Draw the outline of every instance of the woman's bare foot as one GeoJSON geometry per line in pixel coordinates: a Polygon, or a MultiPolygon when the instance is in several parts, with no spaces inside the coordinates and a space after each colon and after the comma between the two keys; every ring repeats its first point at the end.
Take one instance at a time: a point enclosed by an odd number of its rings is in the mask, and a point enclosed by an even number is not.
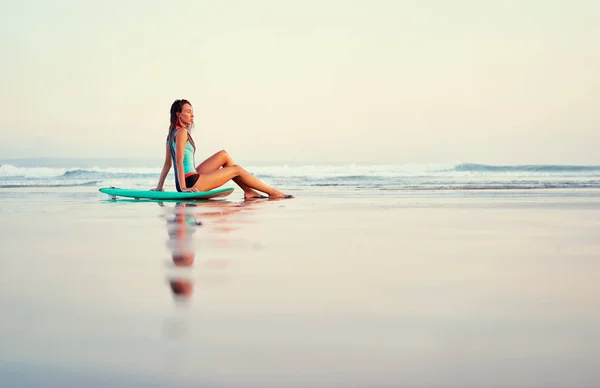
{"type": "Polygon", "coordinates": [[[287,195],[277,190],[276,189],[273,193],[269,194],[269,198],[272,199],[276,199],[291,198],[295,198],[291,195],[287,195]]]}
{"type": "Polygon", "coordinates": [[[251,190],[246,191],[244,195],[244,199],[247,200],[263,198],[267,198],[267,197],[262,195],[259,193],[255,191],[250,189],[251,190]]]}

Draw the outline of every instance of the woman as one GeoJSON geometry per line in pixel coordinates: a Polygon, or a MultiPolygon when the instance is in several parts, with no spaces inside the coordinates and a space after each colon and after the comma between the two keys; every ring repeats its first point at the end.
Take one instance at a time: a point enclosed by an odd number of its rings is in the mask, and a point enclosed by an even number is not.
{"type": "Polygon", "coordinates": [[[165,179],[172,165],[174,166],[176,189],[183,192],[208,191],[219,187],[232,179],[244,192],[244,199],[267,198],[254,190],[268,194],[269,198],[293,198],[293,196],[285,194],[267,185],[239,166],[234,164],[233,160],[226,151],[222,150],[213,155],[196,167],[194,163],[195,145],[190,133],[193,123],[194,116],[192,107],[189,101],[183,99],[174,101],[170,110],[170,124],[166,147],[165,162],[157,186],[154,190],[162,191],[165,179]]]}

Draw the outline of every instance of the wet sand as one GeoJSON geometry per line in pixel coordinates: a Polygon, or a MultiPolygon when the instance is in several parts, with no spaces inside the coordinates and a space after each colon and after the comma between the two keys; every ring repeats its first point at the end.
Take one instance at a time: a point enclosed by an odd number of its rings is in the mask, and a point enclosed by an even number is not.
{"type": "Polygon", "coordinates": [[[225,200],[194,204],[112,201],[100,193],[32,190],[24,195],[4,190],[1,197],[0,296],[0,387],[130,386],[287,387],[598,387],[600,348],[600,192],[578,197],[567,191],[495,195],[420,193],[352,195],[345,193],[296,193],[296,200],[242,202],[238,192],[225,200]]]}

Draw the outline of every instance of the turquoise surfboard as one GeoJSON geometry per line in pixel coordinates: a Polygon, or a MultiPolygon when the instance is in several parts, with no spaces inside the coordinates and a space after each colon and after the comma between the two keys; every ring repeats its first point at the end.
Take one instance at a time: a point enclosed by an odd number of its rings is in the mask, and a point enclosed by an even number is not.
{"type": "Polygon", "coordinates": [[[232,193],[234,189],[232,188],[223,188],[200,192],[157,191],[147,190],[140,190],[123,188],[109,187],[99,188],[100,192],[110,195],[114,198],[119,197],[140,199],[163,200],[195,200],[225,197],[232,193]]]}

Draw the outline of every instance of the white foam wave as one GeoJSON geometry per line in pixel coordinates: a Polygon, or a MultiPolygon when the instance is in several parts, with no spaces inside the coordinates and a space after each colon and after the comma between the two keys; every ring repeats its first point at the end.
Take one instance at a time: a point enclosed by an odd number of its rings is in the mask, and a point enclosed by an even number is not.
{"type": "MultiPolygon", "coordinates": [[[[262,178],[320,180],[343,179],[353,180],[407,178],[476,179],[493,177],[495,180],[531,178],[539,179],[546,178],[577,178],[581,177],[596,178],[600,176],[600,170],[563,170],[557,169],[537,171],[523,170],[465,169],[457,168],[461,163],[453,164],[415,164],[393,165],[360,165],[356,164],[334,165],[268,165],[244,166],[248,171],[262,178]]],[[[96,179],[105,179],[109,180],[124,178],[139,179],[158,178],[161,166],[151,167],[65,167],[58,168],[50,167],[19,167],[9,164],[0,165],[0,179],[39,179],[43,180],[54,179],[58,180],[71,179],[91,180],[96,179]]]]}
{"type": "Polygon", "coordinates": [[[390,178],[425,177],[456,178],[467,178],[490,177],[500,178],[547,177],[595,177],[600,176],[600,170],[522,170],[456,169],[463,164],[457,163],[455,164],[415,164],[393,165],[358,165],[354,164],[342,165],[315,165],[293,166],[288,165],[276,166],[251,166],[245,168],[256,175],[266,177],[293,178],[328,179],[342,177],[367,177],[390,178]]]}
{"type": "Polygon", "coordinates": [[[405,176],[418,176],[434,174],[443,174],[443,171],[451,170],[457,164],[416,164],[394,165],[365,165],[350,164],[346,165],[314,165],[292,166],[288,165],[276,166],[250,166],[245,169],[257,175],[291,178],[297,177],[324,178],[360,176],[394,177],[405,176]]]}
{"type": "Polygon", "coordinates": [[[90,167],[83,168],[79,167],[63,168],[35,167],[19,167],[9,164],[4,165],[0,165],[0,178],[18,177],[31,178],[50,178],[63,176],[68,173],[81,172],[116,174],[160,174],[160,168],[146,168],[136,167],[132,168],[124,167],[112,168],[90,167]]]}

